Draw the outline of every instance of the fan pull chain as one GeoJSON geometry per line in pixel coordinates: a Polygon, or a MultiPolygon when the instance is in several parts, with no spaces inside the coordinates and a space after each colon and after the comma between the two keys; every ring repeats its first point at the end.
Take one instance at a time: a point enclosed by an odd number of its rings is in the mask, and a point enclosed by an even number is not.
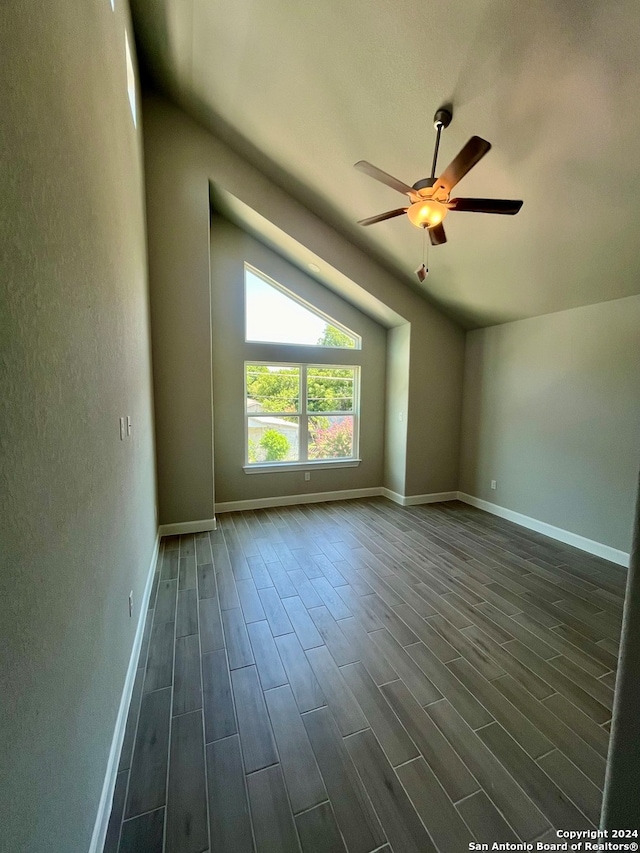
{"type": "Polygon", "coordinates": [[[423,256],[424,254],[424,248],[426,244],[426,261],[422,260],[425,266],[425,272],[427,276],[429,272],[429,262],[431,242],[430,238],[427,240],[427,228],[424,228],[423,241],[423,256]]]}
{"type": "Polygon", "coordinates": [[[429,271],[428,267],[430,244],[430,240],[427,242],[427,228],[423,226],[423,240],[422,263],[420,267],[416,271],[416,275],[421,282],[425,281],[429,271]]]}

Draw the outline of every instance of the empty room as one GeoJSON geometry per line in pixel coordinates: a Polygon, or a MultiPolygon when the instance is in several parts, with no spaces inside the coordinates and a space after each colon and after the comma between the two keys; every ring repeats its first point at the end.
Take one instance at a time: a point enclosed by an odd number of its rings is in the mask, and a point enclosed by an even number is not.
{"type": "Polygon", "coordinates": [[[2,372],[0,562],[0,852],[5,853],[455,853],[473,850],[635,850],[640,829],[640,605],[638,491],[640,460],[640,168],[636,154],[640,126],[640,6],[628,0],[603,4],[590,0],[428,0],[295,3],[290,0],[97,0],[48,4],[9,0],[0,10],[2,372]]]}

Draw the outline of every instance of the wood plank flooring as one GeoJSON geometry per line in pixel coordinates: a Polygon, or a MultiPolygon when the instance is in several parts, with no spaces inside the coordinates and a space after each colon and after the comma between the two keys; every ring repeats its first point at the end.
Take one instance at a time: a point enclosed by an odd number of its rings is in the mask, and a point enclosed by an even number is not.
{"type": "Polygon", "coordinates": [[[411,853],[450,853],[468,848],[470,842],[529,842],[548,837],[553,829],[597,828],[604,776],[626,573],[617,566],[457,502],[401,508],[382,498],[223,514],[215,532],[163,539],[121,758],[104,853],[411,853]]]}

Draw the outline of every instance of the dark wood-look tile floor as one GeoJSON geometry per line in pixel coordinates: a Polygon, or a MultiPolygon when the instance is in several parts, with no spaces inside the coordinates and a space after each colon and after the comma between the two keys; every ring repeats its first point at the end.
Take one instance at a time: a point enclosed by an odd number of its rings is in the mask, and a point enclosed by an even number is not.
{"type": "Polygon", "coordinates": [[[535,841],[555,830],[598,826],[626,575],[622,568],[456,502],[403,509],[380,498],[220,515],[216,532],[163,539],[127,726],[104,853],[338,853],[456,852],[473,841],[535,841]]]}

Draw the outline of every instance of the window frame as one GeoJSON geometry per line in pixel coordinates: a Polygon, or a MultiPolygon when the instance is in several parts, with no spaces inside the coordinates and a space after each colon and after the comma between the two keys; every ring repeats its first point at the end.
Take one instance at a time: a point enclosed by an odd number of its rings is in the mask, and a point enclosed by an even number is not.
{"type": "Polygon", "coordinates": [[[320,348],[324,350],[337,350],[358,351],[362,350],[362,337],[304,299],[249,263],[245,261],[243,271],[244,307],[244,338],[245,344],[263,344],[277,346],[288,346],[320,348]],[[247,270],[294,302],[332,326],[355,340],[354,347],[334,347],[323,344],[309,343],[294,343],[288,342],[252,339],[248,338],[247,321],[248,316],[247,307],[247,270]]]}
{"type": "Polygon", "coordinates": [[[245,359],[243,363],[243,380],[244,392],[243,396],[244,416],[244,471],[248,474],[263,472],[286,471],[307,471],[317,468],[357,467],[361,461],[359,457],[361,366],[356,364],[342,364],[273,360],[268,361],[252,359],[245,359]],[[247,369],[248,365],[262,365],[270,367],[299,368],[298,387],[298,412],[247,412],[247,369]],[[269,462],[249,462],[249,418],[265,416],[277,418],[298,417],[298,460],[269,462]],[[352,411],[308,412],[307,381],[307,372],[308,368],[353,370],[353,402],[352,411]],[[324,416],[328,417],[346,415],[353,418],[353,456],[328,459],[308,459],[309,432],[308,425],[310,417],[324,416]],[[306,437],[303,448],[302,436],[306,437]]]}

